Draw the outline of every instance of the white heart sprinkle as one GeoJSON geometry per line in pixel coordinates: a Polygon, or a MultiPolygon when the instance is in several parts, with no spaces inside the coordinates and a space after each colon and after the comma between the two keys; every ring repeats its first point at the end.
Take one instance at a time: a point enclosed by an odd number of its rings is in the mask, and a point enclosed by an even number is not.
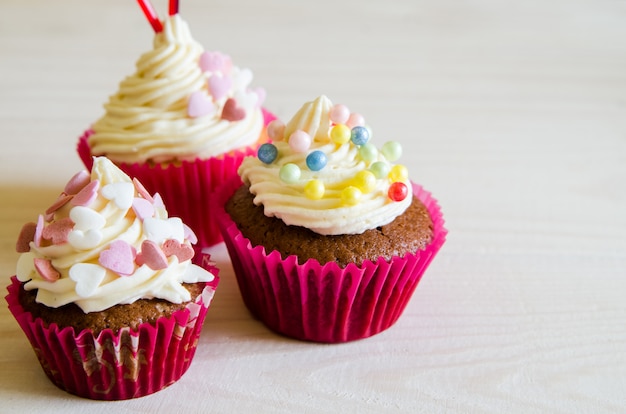
{"type": "Polygon", "coordinates": [[[92,229],[98,230],[103,228],[106,223],[106,219],[96,211],[90,208],[81,206],[75,206],[70,211],[70,219],[75,223],[74,230],[85,231],[92,229]]]}
{"type": "Polygon", "coordinates": [[[96,264],[84,263],[79,263],[72,266],[69,271],[69,277],[77,283],[75,289],[77,294],[81,297],[86,298],[92,296],[96,291],[106,274],[106,269],[96,264]]]}
{"type": "Polygon", "coordinates": [[[102,188],[101,193],[105,198],[114,202],[118,208],[125,210],[129,209],[132,205],[133,200],[134,196],[134,185],[129,182],[120,182],[108,184],[102,188]]]}
{"type": "Polygon", "coordinates": [[[103,235],[101,231],[97,229],[90,229],[85,231],[79,230],[75,230],[71,231],[68,235],[68,242],[75,248],[79,250],[88,250],[93,248],[97,246],[103,240],[103,235]]]}
{"type": "Polygon", "coordinates": [[[173,217],[166,220],[151,218],[144,219],[144,230],[148,239],[151,240],[160,245],[167,239],[174,239],[180,242],[184,241],[184,228],[181,218],[173,217]]]}
{"type": "Polygon", "coordinates": [[[234,71],[232,76],[233,82],[233,90],[245,90],[252,81],[253,77],[253,74],[251,70],[247,68],[234,71]]]}

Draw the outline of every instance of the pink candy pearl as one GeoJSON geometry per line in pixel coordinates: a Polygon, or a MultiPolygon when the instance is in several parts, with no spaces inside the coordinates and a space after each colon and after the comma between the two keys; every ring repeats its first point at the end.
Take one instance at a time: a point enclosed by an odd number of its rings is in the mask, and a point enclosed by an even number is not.
{"type": "Polygon", "coordinates": [[[277,119],[275,119],[268,124],[267,129],[267,133],[269,138],[274,141],[279,141],[283,139],[284,134],[285,126],[283,122],[277,119]]]}
{"type": "Polygon", "coordinates": [[[337,104],[332,107],[330,112],[329,117],[332,122],[336,124],[345,124],[349,118],[350,112],[347,106],[341,104],[337,104]]]}
{"type": "Polygon", "coordinates": [[[309,134],[301,130],[297,130],[290,135],[289,140],[289,145],[291,149],[295,152],[301,152],[299,153],[305,152],[309,149],[311,142],[311,138],[309,134]]]}
{"type": "Polygon", "coordinates": [[[364,126],[365,122],[363,116],[357,113],[351,113],[346,123],[346,124],[349,128],[353,128],[356,126],[364,126]]]}

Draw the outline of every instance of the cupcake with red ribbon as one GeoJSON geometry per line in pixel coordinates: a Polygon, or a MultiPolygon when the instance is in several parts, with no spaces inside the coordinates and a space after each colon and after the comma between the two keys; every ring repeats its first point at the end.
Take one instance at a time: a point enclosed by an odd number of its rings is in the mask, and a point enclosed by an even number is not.
{"type": "Polygon", "coordinates": [[[424,272],[444,242],[447,233],[438,203],[425,189],[409,180],[407,167],[397,162],[403,153],[400,143],[388,140],[379,148],[372,142],[372,132],[365,124],[362,116],[322,96],[303,106],[286,125],[277,119],[267,127],[273,143],[262,144],[256,155],[245,158],[239,169],[240,179],[231,181],[219,190],[217,203],[224,206],[217,215],[244,301],[250,312],[274,331],[296,339],[333,343],[365,338],[387,329],[400,317],[424,272]]]}
{"type": "Polygon", "coordinates": [[[160,193],[172,214],[180,217],[197,233],[201,248],[222,241],[211,210],[210,194],[216,186],[234,175],[244,156],[254,154],[258,146],[267,140],[266,125],[274,117],[263,108],[265,90],[252,86],[253,75],[250,70],[236,66],[228,55],[217,51],[208,51],[192,37],[189,26],[179,13],[177,0],[170,2],[169,16],[161,20],[148,0],[139,2],[155,32],[152,50],[142,54],[136,63],[136,71],[121,82],[118,90],[104,106],[105,112],[79,140],[78,152],[85,165],[90,169],[92,156],[106,156],[132,177],[138,178],[149,191],[160,193]]]}
{"type": "Polygon", "coordinates": [[[174,383],[186,372],[194,356],[204,320],[217,285],[217,271],[205,256],[194,257],[195,234],[178,218],[169,216],[159,195],[148,192],[136,179],[132,180],[105,157],[97,157],[90,173],[83,171],[73,176],[55,202],[34,222],[24,225],[16,245],[20,257],[6,297],[11,312],[28,338],[45,373],[54,384],[67,392],[90,399],[117,400],[139,397],[156,392],[174,383]]]}

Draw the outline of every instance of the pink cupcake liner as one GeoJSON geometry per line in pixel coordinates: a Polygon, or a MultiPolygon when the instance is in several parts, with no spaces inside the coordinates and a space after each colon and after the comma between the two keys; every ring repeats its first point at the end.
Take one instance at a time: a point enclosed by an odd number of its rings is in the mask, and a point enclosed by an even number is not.
{"type": "MultiPolygon", "coordinates": [[[[78,333],[71,327],[60,328],[54,323],[46,326],[40,318],[35,318],[20,305],[18,297],[22,285],[14,275],[7,289],[9,293],[6,298],[11,312],[26,335],[46,375],[59,388],[74,395],[95,400],[121,400],[142,397],[156,392],[178,381],[189,367],[194,356],[206,314],[218,283],[218,278],[206,285],[201,295],[184,309],[176,312],[169,318],[159,318],[155,326],[148,323],[141,324],[136,331],[125,328],[116,333],[108,329],[95,336],[89,328],[78,333]]],[[[215,269],[209,269],[216,275],[215,269]]]]}
{"type": "MultiPolygon", "coordinates": [[[[211,195],[217,187],[237,174],[237,170],[245,156],[256,155],[257,145],[249,147],[240,149],[219,157],[192,161],[184,161],[180,165],[154,166],[143,163],[116,163],[118,167],[132,178],[137,178],[150,193],[158,192],[166,205],[170,216],[179,217],[195,232],[198,238],[198,247],[202,248],[217,244],[223,240],[217,224],[214,219],[211,199],[211,195]]],[[[93,164],[93,160],[88,141],[89,136],[94,133],[90,128],[79,139],[76,150],[84,165],[90,170],[93,164]]],[[[263,108],[264,123],[266,126],[276,117],[263,108]]]]}
{"type": "MultiPolygon", "coordinates": [[[[425,204],[433,222],[433,240],[425,249],[408,253],[403,257],[394,257],[389,262],[381,257],[375,262],[365,261],[360,267],[353,263],[343,268],[333,262],[322,265],[316,260],[312,259],[298,265],[297,256],[292,256],[282,259],[278,251],[266,252],[263,246],[252,247],[223,208],[216,208],[217,216],[226,246],[229,253],[244,303],[252,314],[272,330],[286,336],[302,340],[330,343],[345,342],[369,337],[391,327],[400,317],[425,271],[445,241],[447,232],[439,205],[432,195],[414,182],[412,186],[415,196],[425,204]]],[[[223,206],[241,184],[241,180],[233,180],[219,189],[216,198],[217,206],[223,206]]]]}

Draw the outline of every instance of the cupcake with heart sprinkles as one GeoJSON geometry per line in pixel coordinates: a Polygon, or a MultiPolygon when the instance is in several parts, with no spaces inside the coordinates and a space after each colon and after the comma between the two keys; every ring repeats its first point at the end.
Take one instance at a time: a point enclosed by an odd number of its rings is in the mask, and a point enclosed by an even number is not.
{"type": "Polygon", "coordinates": [[[275,117],[263,108],[265,89],[251,86],[253,75],[251,70],[234,65],[230,56],[222,52],[205,50],[192,36],[188,25],[179,12],[178,1],[170,1],[168,17],[161,20],[149,0],[139,0],[139,4],[154,31],[153,49],[141,55],[136,64],[136,72],[122,80],[117,91],[104,106],[105,112],[79,139],[77,151],[87,168],[91,168],[92,156],[107,156],[131,177],[138,178],[149,191],[160,193],[171,214],[182,218],[197,234],[200,248],[221,242],[221,236],[213,217],[209,200],[212,190],[224,181],[233,176],[244,157],[255,153],[258,146],[267,140],[266,125],[275,117]]]}
{"type": "Polygon", "coordinates": [[[286,125],[276,119],[269,127],[271,142],[261,145],[256,156],[246,157],[239,169],[240,178],[229,182],[218,191],[217,202],[225,207],[219,210],[218,218],[244,302],[253,315],[275,332],[297,339],[330,343],[343,342],[365,338],[389,328],[401,315],[426,269],[443,244],[447,233],[439,206],[429,192],[409,180],[407,168],[398,162],[402,154],[401,143],[389,141],[378,147],[373,144],[371,129],[366,126],[362,116],[322,96],[303,106],[286,125]]]}
{"type": "Polygon", "coordinates": [[[137,179],[132,180],[105,157],[95,157],[91,174],[84,170],[71,178],[58,198],[36,221],[24,225],[15,245],[19,255],[16,273],[12,278],[6,298],[11,312],[28,338],[45,373],[54,384],[65,391],[86,398],[102,400],[119,400],[139,397],[156,392],[176,382],[187,370],[194,356],[203,323],[218,282],[217,271],[206,255],[195,257],[192,245],[196,240],[194,233],[179,218],[169,217],[159,193],[149,193],[137,179]]]}

